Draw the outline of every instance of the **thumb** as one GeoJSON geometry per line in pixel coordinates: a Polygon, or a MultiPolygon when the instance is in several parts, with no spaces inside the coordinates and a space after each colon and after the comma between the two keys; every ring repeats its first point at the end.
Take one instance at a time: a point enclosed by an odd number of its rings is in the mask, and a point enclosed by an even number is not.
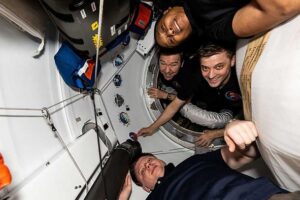
{"type": "Polygon", "coordinates": [[[227,136],[224,136],[224,139],[226,143],[228,146],[230,152],[234,152],[235,150],[235,144],[232,139],[227,136]]]}

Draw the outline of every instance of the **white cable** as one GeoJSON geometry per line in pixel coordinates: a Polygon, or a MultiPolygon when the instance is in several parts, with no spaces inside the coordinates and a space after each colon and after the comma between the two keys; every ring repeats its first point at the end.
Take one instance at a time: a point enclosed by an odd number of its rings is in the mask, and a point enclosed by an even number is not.
{"type": "Polygon", "coordinates": [[[103,10],[104,0],[100,0],[99,3],[99,7],[98,24],[98,33],[97,31],[98,36],[96,46],[96,56],[95,60],[96,58],[95,69],[95,82],[97,78],[97,76],[99,61],[97,60],[99,60],[98,56],[99,57],[100,39],[102,39],[101,35],[102,31],[102,25],[101,26],[100,22],[102,23],[103,21],[102,22],[103,16],[103,10]]]}

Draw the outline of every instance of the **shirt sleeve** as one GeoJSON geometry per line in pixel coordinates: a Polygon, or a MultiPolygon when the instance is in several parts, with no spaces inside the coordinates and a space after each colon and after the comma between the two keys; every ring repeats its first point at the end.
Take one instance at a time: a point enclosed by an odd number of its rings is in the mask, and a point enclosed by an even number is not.
{"type": "Polygon", "coordinates": [[[218,41],[227,42],[232,42],[236,41],[239,37],[234,33],[232,25],[233,20],[235,13],[236,12],[231,12],[233,13],[228,13],[217,20],[216,20],[211,23],[206,25],[205,28],[205,33],[208,38],[218,41]]]}
{"type": "Polygon", "coordinates": [[[180,83],[181,87],[179,88],[177,96],[180,100],[185,100],[183,101],[190,99],[194,94],[196,89],[195,88],[197,87],[195,81],[195,76],[196,70],[199,64],[196,58],[192,58],[194,59],[189,60],[184,63],[184,65],[181,70],[182,70],[180,77],[180,83]]]}

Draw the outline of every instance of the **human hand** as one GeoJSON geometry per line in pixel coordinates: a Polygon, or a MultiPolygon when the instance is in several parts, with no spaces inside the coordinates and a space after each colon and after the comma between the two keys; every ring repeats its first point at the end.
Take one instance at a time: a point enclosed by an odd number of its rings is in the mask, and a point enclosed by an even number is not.
{"type": "Polygon", "coordinates": [[[131,196],[132,188],[132,180],[130,174],[128,173],[125,179],[122,189],[120,193],[119,198],[118,200],[129,200],[130,194],[131,196]]]}
{"type": "Polygon", "coordinates": [[[154,134],[154,130],[149,126],[150,127],[143,128],[138,131],[137,136],[137,137],[144,136],[142,137],[150,136],[154,134]]]}
{"type": "Polygon", "coordinates": [[[167,92],[160,90],[154,87],[152,87],[148,89],[148,95],[152,98],[162,99],[166,99],[167,95],[167,92]]]}
{"type": "Polygon", "coordinates": [[[226,125],[224,135],[224,139],[229,148],[229,152],[234,152],[237,145],[240,149],[245,149],[247,145],[251,144],[252,142],[256,140],[256,137],[258,137],[258,133],[254,123],[251,121],[237,120],[235,120],[226,125]]]}
{"type": "Polygon", "coordinates": [[[212,132],[209,130],[205,131],[204,130],[203,134],[200,135],[195,138],[195,143],[197,146],[208,147],[212,142],[215,138],[213,136],[212,132]]]}

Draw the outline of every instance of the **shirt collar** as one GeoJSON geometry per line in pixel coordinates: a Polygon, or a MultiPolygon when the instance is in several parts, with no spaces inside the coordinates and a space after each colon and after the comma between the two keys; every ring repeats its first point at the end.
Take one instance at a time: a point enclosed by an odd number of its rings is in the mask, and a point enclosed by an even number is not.
{"type": "Polygon", "coordinates": [[[169,175],[173,170],[175,167],[173,163],[170,163],[166,165],[165,168],[164,172],[164,176],[159,178],[158,179],[154,188],[154,189],[160,185],[164,180],[165,178],[169,176],[169,175]]]}

